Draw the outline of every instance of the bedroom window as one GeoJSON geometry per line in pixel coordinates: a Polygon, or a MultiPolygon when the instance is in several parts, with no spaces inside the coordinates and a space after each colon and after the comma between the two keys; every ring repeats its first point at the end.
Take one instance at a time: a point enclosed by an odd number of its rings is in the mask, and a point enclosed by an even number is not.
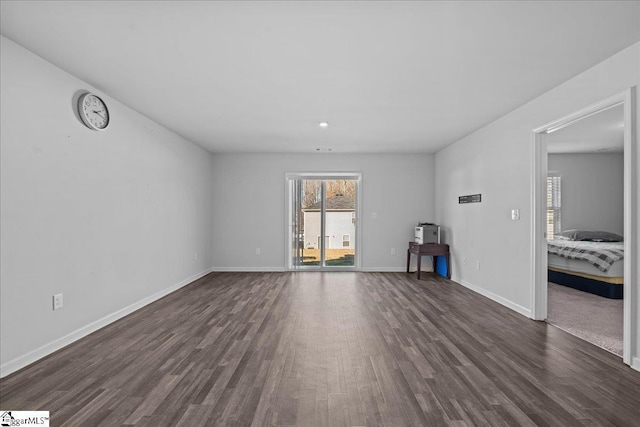
{"type": "Polygon", "coordinates": [[[561,176],[547,176],[547,239],[553,239],[555,234],[562,230],[561,225],[561,176]]]}

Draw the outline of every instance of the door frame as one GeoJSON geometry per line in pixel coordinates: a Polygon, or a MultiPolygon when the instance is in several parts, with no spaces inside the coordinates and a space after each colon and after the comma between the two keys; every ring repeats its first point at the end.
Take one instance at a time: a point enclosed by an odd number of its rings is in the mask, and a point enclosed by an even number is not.
{"type": "Polygon", "coordinates": [[[531,188],[532,215],[531,232],[532,250],[531,265],[532,276],[531,283],[532,319],[544,321],[547,317],[547,261],[546,224],[546,178],[548,170],[548,160],[547,135],[551,132],[564,128],[582,119],[618,105],[623,105],[624,115],[624,244],[625,256],[623,294],[623,362],[640,371],[640,359],[638,354],[634,354],[637,350],[636,338],[638,334],[638,297],[640,293],[638,279],[638,267],[631,261],[638,258],[638,228],[637,220],[638,192],[635,181],[638,173],[636,160],[635,86],[533,130],[532,139],[533,160],[531,188]]]}
{"type": "MultiPolygon", "coordinates": [[[[288,172],[285,175],[285,241],[284,265],[288,271],[360,271],[361,267],[361,236],[360,227],[362,191],[362,172],[288,172]],[[293,225],[291,221],[293,208],[291,194],[293,181],[298,179],[321,180],[332,180],[347,179],[356,181],[356,185],[355,234],[355,254],[353,266],[323,266],[324,260],[323,252],[321,247],[321,261],[319,266],[309,266],[299,267],[293,266],[291,260],[292,242],[291,235],[293,225]]],[[[321,228],[321,235],[325,228],[323,224],[321,228]]],[[[322,222],[326,221],[323,215],[322,222]]]]}

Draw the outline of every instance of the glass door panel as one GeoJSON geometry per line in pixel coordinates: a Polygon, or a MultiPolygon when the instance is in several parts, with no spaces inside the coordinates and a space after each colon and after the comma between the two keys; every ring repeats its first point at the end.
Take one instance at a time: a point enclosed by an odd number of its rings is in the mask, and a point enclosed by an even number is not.
{"type": "Polygon", "coordinates": [[[324,261],[324,266],[344,266],[351,267],[355,265],[356,198],[356,180],[326,180],[324,196],[324,228],[325,232],[324,261]]]}
{"type": "Polygon", "coordinates": [[[321,229],[322,195],[322,180],[297,179],[292,182],[292,193],[291,197],[292,203],[292,267],[296,268],[306,266],[321,266],[321,239],[319,238],[321,229]]]}
{"type": "Polygon", "coordinates": [[[344,179],[329,179],[325,177],[314,177],[310,180],[303,177],[289,178],[290,220],[290,268],[295,269],[304,268],[321,269],[352,268],[356,266],[357,187],[359,177],[344,179]]]}

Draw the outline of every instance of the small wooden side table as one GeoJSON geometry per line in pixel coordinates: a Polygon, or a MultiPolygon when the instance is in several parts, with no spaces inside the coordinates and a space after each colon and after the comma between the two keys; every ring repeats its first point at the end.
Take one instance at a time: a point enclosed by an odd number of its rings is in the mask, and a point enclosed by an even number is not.
{"type": "Polygon", "coordinates": [[[420,244],[413,242],[409,242],[409,247],[407,253],[407,273],[409,273],[410,261],[411,254],[415,254],[417,257],[417,278],[420,279],[421,267],[421,262],[422,256],[430,256],[434,257],[434,272],[435,270],[436,262],[435,257],[440,256],[444,256],[446,261],[447,273],[446,279],[450,279],[451,277],[450,254],[449,245],[445,244],[438,244],[434,243],[420,244]]]}

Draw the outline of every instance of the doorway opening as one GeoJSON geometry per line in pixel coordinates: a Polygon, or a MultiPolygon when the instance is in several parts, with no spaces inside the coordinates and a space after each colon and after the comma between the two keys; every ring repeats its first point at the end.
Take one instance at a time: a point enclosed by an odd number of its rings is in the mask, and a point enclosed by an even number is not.
{"type": "Polygon", "coordinates": [[[357,270],[359,266],[359,253],[358,246],[359,238],[358,225],[360,173],[344,173],[342,174],[287,174],[287,220],[288,224],[287,249],[287,265],[290,270],[357,270]]]}
{"type": "MultiPolygon", "coordinates": [[[[549,279],[559,275],[551,273],[558,267],[551,268],[552,263],[558,261],[548,238],[556,237],[570,225],[576,229],[580,227],[587,229],[602,228],[607,226],[601,224],[597,225],[598,218],[586,219],[584,210],[578,214],[570,214],[564,211],[566,189],[562,189],[566,180],[558,170],[560,162],[550,160],[549,153],[554,150],[558,142],[553,134],[566,128],[568,134],[619,110],[623,115],[622,146],[623,157],[622,186],[621,192],[623,201],[622,214],[622,229],[623,241],[619,244],[624,254],[624,261],[621,268],[623,301],[622,306],[622,357],[624,363],[640,370],[640,361],[637,354],[631,354],[636,348],[635,340],[638,334],[637,310],[638,282],[637,268],[633,260],[637,259],[637,210],[637,192],[633,178],[638,171],[634,160],[636,146],[633,137],[635,131],[632,110],[635,92],[631,89],[616,95],[534,130],[534,155],[532,187],[532,200],[533,212],[532,235],[533,248],[532,253],[532,317],[536,320],[548,320],[549,279]],[[555,220],[561,223],[562,227],[554,227],[555,220]],[[562,190],[561,200],[558,196],[558,190],[562,190]]],[[[579,197],[595,197],[595,192],[589,192],[579,197]]],[[[578,238],[568,238],[572,241],[583,240],[578,238]]],[[[567,276],[567,271],[563,271],[561,275],[567,276]]],[[[613,147],[600,147],[608,150],[613,147]]],[[[571,270],[570,275],[575,276],[571,270]]]]}
{"type": "Polygon", "coordinates": [[[623,266],[625,261],[623,243],[624,181],[624,106],[620,104],[600,111],[547,135],[547,206],[548,277],[547,322],[576,336],[622,357],[623,345],[623,266]]]}

